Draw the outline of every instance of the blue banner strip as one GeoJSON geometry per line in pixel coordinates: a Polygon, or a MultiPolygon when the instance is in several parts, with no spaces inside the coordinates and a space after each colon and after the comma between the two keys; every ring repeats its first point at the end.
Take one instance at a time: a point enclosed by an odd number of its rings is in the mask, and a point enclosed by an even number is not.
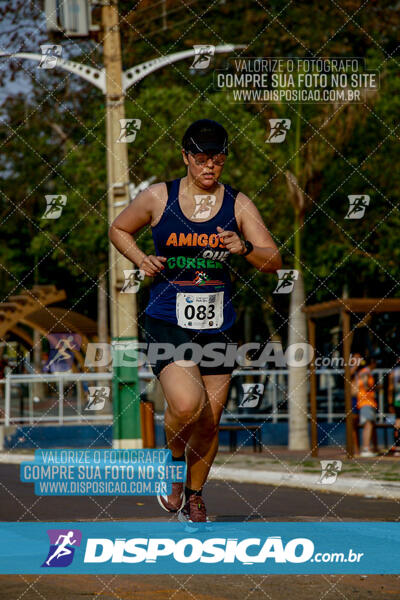
{"type": "Polygon", "coordinates": [[[58,496],[82,496],[147,495],[170,494],[173,481],[186,481],[186,462],[173,461],[170,450],[149,449],[135,450],[111,450],[107,449],[91,450],[58,449],[56,450],[37,450],[33,461],[28,461],[20,463],[20,478],[22,482],[34,483],[35,495],[58,496]]]}
{"type": "Polygon", "coordinates": [[[212,574],[400,574],[400,523],[394,522],[331,523],[237,522],[186,525],[175,522],[101,522],[96,523],[78,522],[31,523],[27,522],[1,522],[0,574],[107,574],[161,574],[165,573],[212,574]]]}

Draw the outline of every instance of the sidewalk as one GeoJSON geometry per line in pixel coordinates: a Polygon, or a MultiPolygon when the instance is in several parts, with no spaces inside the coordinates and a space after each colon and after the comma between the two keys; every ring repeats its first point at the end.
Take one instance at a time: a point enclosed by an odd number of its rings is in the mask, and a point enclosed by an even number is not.
{"type": "MultiPolygon", "coordinates": [[[[255,453],[250,449],[242,449],[232,454],[229,450],[220,450],[210,472],[210,479],[231,481],[264,485],[286,486],[313,490],[324,493],[335,493],[372,498],[384,498],[392,500],[400,500],[400,458],[386,456],[364,459],[358,458],[348,459],[343,451],[336,447],[321,447],[317,458],[311,457],[309,451],[289,451],[286,447],[264,446],[262,453],[255,453]],[[342,467],[335,482],[331,484],[321,483],[321,461],[342,461],[342,467]]],[[[0,464],[19,464],[24,461],[33,460],[33,451],[20,452],[4,451],[0,453],[0,464]]]]}
{"type": "Polygon", "coordinates": [[[319,449],[319,456],[315,458],[311,457],[309,451],[290,451],[285,447],[264,447],[262,453],[254,453],[250,450],[242,450],[233,454],[228,451],[220,451],[216,458],[210,474],[211,479],[227,480],[246,483],[295,487],[310,489],[325,493],[337,493],[374,498],[400,499],[400,459],[387,456],[379,456],[367,459],[361,458],[348,459],[343,451],[336,447],[323,447],[319,449]],[[321,460],[330,461],[342,461],[342,467],[335,482],[330,484],[321,483],[321,460]]]}

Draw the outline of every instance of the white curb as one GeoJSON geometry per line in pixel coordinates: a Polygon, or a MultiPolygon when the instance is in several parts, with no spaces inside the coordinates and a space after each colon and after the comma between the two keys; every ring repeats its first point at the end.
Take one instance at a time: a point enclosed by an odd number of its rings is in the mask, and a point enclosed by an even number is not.
{"type": "Polygon", "coordinates": [[[339,475],[335,483],[328,485],[318,483],[319,478],[319,474],[287,473],[271,471],[254,470],[213,466],[211,469],[209,478],[217,480],[226,480],[244,483],[251,483],[255,484],[283,486],[315,490],[320,492],[337,493],[342,493],[348,495],[382,498],[394,500],[400,499],[400,482],[382,481],[358,478],[342,477],[339,475]]]}
{"type": "MultiPolygon", "coordinates": [[[[391,500],[400,500],[400,482],[382,481],[349,477],[338,477],[335,483],[328,485],[318,483],[319,474],[290,473],[275,471],[254,470],[239,468],[232,468],[221,466],[212,466],[209,478],[216,480],[226,480],[241,483],[282,486],[314,490],[319,492],[338,493],[354,496],[361,496],[371,498],[383,498],[391,500]]],[[[18,454],[2,452],[0,456],[0,464],[20,464],[25,461],[34,460],[33,454],[18,454]]]]}
{"type": "Polygon", "coordinates": [[[33,460],[35,455],[31,454],[18,454],[10,453],[2,452],[4,453],[0,453],[0,464],[20,464],[25,461],[33,460]]]}

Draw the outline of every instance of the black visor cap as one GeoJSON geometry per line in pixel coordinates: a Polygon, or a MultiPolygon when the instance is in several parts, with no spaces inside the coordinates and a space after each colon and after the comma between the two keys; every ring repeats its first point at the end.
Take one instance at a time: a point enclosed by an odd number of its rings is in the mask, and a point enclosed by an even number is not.
{"type": "Polygon", "coordinates": [[[207,119],[201,119],[191,124],[183,136],[182,146],[185,151],[195,153],[228,154],[228,135],[224,127],[215,121],[207,119]]]}

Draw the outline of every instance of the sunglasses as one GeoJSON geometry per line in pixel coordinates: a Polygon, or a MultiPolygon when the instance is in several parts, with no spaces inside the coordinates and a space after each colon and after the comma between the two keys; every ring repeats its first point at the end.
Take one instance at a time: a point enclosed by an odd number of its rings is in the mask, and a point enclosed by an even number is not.
{"type": "Polygon", "coordinates": [[[226,154],[221,154],[209,155],[205,153],[196,153],[188,152],[194,159],[196,165],[201,166],[205,165],[211,157],[213,164],[219,166],[223,166],[225,162],[226,158],[226,154]]]}

